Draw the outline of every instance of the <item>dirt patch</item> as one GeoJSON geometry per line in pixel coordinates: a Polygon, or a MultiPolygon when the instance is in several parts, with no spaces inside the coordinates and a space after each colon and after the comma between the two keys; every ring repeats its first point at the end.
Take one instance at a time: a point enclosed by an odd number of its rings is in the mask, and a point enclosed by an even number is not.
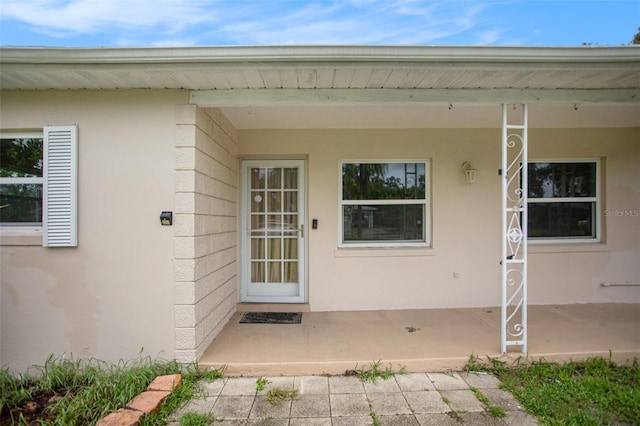
{"type": "Polygon", "coordinates": [[[8,426],[17,424],[40,425],[43,421],[47,421],[51,422],[55,420],[55,416],[50,407],[62,399],[62,396],[52,393],[47,393],[43,392],[35,395],[30,399],[23,402],[20,406],[9,408],[5,407],[0,416],[0,426],[8,426]]]}

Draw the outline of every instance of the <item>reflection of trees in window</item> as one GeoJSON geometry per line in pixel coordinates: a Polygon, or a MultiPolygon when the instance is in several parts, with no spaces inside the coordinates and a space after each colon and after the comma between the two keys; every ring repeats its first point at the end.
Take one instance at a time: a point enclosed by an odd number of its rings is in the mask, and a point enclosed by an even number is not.
{"type": "Polygon", "coordinates": [[[0,223],[33,223],[42,221],[43,142],[42,138],[6,138],[0,140],[0,223]]]}
{"type": "Polygon", "coordinates": [[[563,161],[565,162],[547,162],[529,163],[528,168],[528,233],[530,238],[596,238],[598,233],[597,226],[598,205],[597,188],[597,161],[581,162],[563,161]]]}
{"type": "Polygon", "coordinates": [[[361,163],[343,164],[343,200],[423,199],[425,194],[425,167],[423,163],[371,163],[367,164],[361,163]]]}
{"type": "Polygon", "coordinates": [[[42,184],[31,184],[3,185],[0,186],[0,223],[21,223],[42,222],[42,184]]]}
{"type": "Polygon", "coordinates": [[[4,139],[0,140],[0,177],[41,177],[43,166],[42,156],[43,142],[41,138],[30,138],[28,139],[4,139]]]}
{"type": "Polygon", "coordinates": [[[595,196],[595,181],[596,167],[595,163],[568,163],[530,163],[528,184],[529,188],[529,197],[534,198],[542,198],[591,197],[595,196]]]}
{"type": "Polygon", "coordinates": [[[343,233],[343,241],[424,241],[424,219],[426,186],[425,163],[343,163],[342,167],[343,233]]]}

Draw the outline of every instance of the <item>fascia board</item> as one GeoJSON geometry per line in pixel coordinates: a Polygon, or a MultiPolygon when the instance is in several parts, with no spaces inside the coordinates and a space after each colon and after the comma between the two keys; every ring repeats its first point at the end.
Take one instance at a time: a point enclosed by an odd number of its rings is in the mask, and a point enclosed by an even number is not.
{"type": "Polygon", "coordinates": [[[139,48],[46,48],[0,47],[0,63],[11,64],[181,64],[234,63],[240,64],[304,62],[346,64],[357,62],[428,63],[447,62],[467,64],[480,63],[558,63],[583,64],[622,62],[640,64],[640,46],[596,47],[558,47],[444,46],[288,46],[225,46],[219,47],[139,48]]]}

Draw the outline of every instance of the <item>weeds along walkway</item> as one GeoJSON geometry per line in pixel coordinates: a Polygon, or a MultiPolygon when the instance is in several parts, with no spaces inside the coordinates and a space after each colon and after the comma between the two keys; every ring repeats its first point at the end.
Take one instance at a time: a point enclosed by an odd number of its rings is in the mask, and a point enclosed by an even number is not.
{"type": "Polygon", "coordinates": [[[382,377],[371,376],[368,380],[353,376],[236,377],[200,383],[203,393],[201,398],[194,399],[174,413],[171,426],[179,426],[180,420],[191,419],[195,424],[260,425],[286,426],[307,425],[461,425],[538,425],[534,417],[527,415],[510,393],[499,389],[500,381],[488,373],[447,373],[389,373],[382,377]]]}

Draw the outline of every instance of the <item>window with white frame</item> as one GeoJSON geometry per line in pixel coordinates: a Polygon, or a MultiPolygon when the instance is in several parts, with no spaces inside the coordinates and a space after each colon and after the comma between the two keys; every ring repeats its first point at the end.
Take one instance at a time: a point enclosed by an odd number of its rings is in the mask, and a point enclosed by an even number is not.
{"type": "Polygon", "coordinates": [[[585,159],[583,160],[545,160],[530,161],[528,167],[528,234],[530,240],[569,242],[599,241],[600,235],[600,203],[599,184],[600,162],[596,159],[585,159]]]}
{"type": "Polygon", "coordinates": [[[30,133],[0,132],[0,232],[14,234],[24,232],[42,231],[42,245],[46,247],[77,247],[77,158],[78,126],[70,126],[46,126],[39,132],[30,133]]]}
{"type": "Polygon", "coordinates": [[[0,134],[0,224],[7,226],[42,226],[42,206],[44,177],[43,172],[43,138],[42,133],[33,133],[19,134],[0,134]]]}
{"type": "Polygon", "coordinates": [[[407,162],[394,161],[349,162],[345,161],[340,164],[341,169],[340,190],[340,246],[345,247],[381,247],[404,246],[425,246],[429,244],[428,225],[428,163],[424,161],[407,162]]]}

